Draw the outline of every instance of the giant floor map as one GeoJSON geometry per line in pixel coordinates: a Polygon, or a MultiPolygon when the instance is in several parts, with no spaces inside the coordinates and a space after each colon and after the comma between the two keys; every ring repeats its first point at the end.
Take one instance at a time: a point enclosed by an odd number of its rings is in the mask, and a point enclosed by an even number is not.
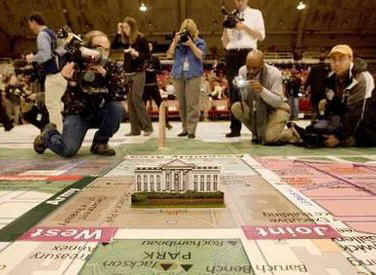
{"type": "Polygon", "coordinates": [[[222,153],[218,144],[207,143],[210,153],[205,153],[205,143],[199,140],[188,144],[191,151],[178,148],[183,154],[157,152],[153,143],[146,149],[153,150],[153,154],[141,154],[147,150],[141,146],[136,149],[126,149],[117,158],[97,158],[85,153],[70,160],[65,160],[49,155],[34,157],[22,147],[15,158],[5,158],[5,151],[0,151],[0,275],[71,275],[81,274],[128,275],[212,275],[254,274],[289,275],[301,274],[320,275],[376,275],[376,156],[365,152],[344,151],[340,154],[325,153],[317,154],[313,151],[285,154],[283,149],[275,149],[279,154],[263,149],[256,154],[245,152],[251,147],[241,140],[237,143],[222,146],[227,153],[222,153]],[[137,167],[161,167],[176,160],[191,167],[220,167],[219,189],[225,193],[225,208],[132,208],[131,195],[136,190],[135,171],[137,167]]]}
{"type": "Polygon", "coordinates": [[[376,247],[375,194],[376,166],[366,163],[338,162],[330,158],[315,159],[257,158],[245,155],[235,155],[127,156],[114,166],[109,162],[96,160],[71,164],[67,173],[67,164],[62,161],[49,166],[40,163],[24,166],[16,162],[8,162],[0,183],[0,241],[0,274],[220,274],[373,274],[376,270],[376,247]],[[198,166],[215,165],[221,167],[221,188],[225,193],[225,209],[133,209],[130,204],[130,195],[134,190],[134,168],[144,165],[157,167],[175,159],[198,166]],[[96,170],[96,176],[87,177],[92,168],[96,170]]]}

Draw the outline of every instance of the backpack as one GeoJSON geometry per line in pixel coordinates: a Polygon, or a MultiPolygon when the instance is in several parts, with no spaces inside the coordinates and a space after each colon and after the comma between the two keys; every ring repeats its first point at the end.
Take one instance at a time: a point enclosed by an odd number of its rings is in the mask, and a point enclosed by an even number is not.
{"type": "Polygon", "coordinates": [[[60,55],[56,53],[57,45],[57,37],[54,31],[48,28],[44,28],[46,29],[41,30],[48,34],[51,40],[51,47],[52,55],[51,59],[40,65],[43,71],[46,75],[50,74],[54,74],[58,73],[61,69],[62,68],[62,64],[60,55]]]}

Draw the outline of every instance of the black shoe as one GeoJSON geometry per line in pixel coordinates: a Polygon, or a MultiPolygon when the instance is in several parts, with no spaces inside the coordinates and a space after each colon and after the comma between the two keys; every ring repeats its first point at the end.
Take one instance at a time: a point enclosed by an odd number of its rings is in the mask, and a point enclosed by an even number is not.
{"type": "Polygon", "coordinates": [[[153,130],[148,130],[150,131],[144,131],[143,137],[144,136],[151,136],[153,132],[153,130]]]}
{"type": "Polygon", "coordinates": [[[188,133],[184,131],[182,132],[179,134],[178,133],[178,137],[183,137],[188,136],[188,133]]]}
{"type": "Polygon", "coordinates": [[[229,133],[228,133],[225,135],[226,137],[227,138],[240,137],[240,133],[231,132],[229,133]]]}
{"type": "Polygon", "coordinates": [[[125,135],[126,136],[128,137],[133,136],[139,136],[142,134],[140,133],[133,133],[131,132],[125,135]]]}
{"type": "Polygon", "coordinates": [[[166,127],[169,131],[170,130],[174,127],[170,124],[167,124],[166,127]]]}
{"type": "Polygon", "coordinates": [[[188,138],[191,139],[195,139],[195,135],[193,134],[188,134],[188,138]]]}
{"type": "Polygon", "coordinates": [[[38,153],[39,154],[43,154],[47,148],[47,134],[51,131],[56,131],[56,125],[52,123],[48,123],[43,130],[40,135],[39,135],[35,138],[33,143],[34,151],[38,153]]]}
{"type": "Polygon", "coordinates": [[[97,143],[93,143],[93,144],[90,149],[91,153],[99,155],[108,156],[112,156],[116,155],[116,151],[107,144],[97,143]]]}

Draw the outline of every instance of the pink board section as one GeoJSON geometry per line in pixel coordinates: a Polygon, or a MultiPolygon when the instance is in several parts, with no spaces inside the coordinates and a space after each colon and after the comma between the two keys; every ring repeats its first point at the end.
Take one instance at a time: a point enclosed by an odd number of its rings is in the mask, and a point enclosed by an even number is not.
{"type": "Polygon", "coordinates": [[[98,228],[92,227],[88,228],[80,227],[35,227],[27,232],[17,240],[27,241],[52,242],[110,242],[116,233],[118,228],[98,228]]]}
{"type": "Polygon", "coordinates": [[[338,238],[342,236],[329,225],[308,224],[296,225],[286,224],[288,225],[258,226],[243,226],[242,228],[248,240],[270,240],[293,239],[329,239],[338,238]]]}

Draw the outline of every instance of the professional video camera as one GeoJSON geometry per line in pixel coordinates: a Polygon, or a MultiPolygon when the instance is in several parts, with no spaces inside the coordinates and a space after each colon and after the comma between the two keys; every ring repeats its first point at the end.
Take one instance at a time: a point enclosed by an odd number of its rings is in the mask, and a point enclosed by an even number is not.
{"type": "Polygon", "coordinates": [[[101,74],[90,69],[91,66],[96,66],[96,65],[105,67],[108,63],[108,60],[100,49],[92,49],[87,47],[79,35],[74,34],[68,26],[64,26],[57,32],[57,36],[60,41],[62,41],[62,44],[56,51],[64,62],[73,62],[75,65],[75,72],[74,79],[82,89],[84,92],[91,93],[108,93],[107,89],[101,89],[105,84],[104,78],[101,74]]]}
{"type": "Polygon", "coordinates": [[[100,49],[93,49],[86,47],[84,42],[80,36],[75,34],[71,31],[69,27],[65,26],[58,30],[57,35],[58,39],[63,40],[63,50],[62,52],[61,47],[56,50],[61,55],[59,52],[60,50],[63,56],[64,55],[68,62],[73,62],[81,69],[86,69],[90,65],[99,65],[104,66],[107,64],[108,60],[104,55],[100,49]]]}
{"type": "Polygon", "coordinates": [[[237,23],[244,21],[244,19],[240,18],[239,15],[239,11],[237,10],[235,10],[232,12],[231,13],[226,10],[225,6],[222,6],[221,11],[225,18],[223,22],[223,26],[224,28],[233,29],[235,28],[237,23]]]}

